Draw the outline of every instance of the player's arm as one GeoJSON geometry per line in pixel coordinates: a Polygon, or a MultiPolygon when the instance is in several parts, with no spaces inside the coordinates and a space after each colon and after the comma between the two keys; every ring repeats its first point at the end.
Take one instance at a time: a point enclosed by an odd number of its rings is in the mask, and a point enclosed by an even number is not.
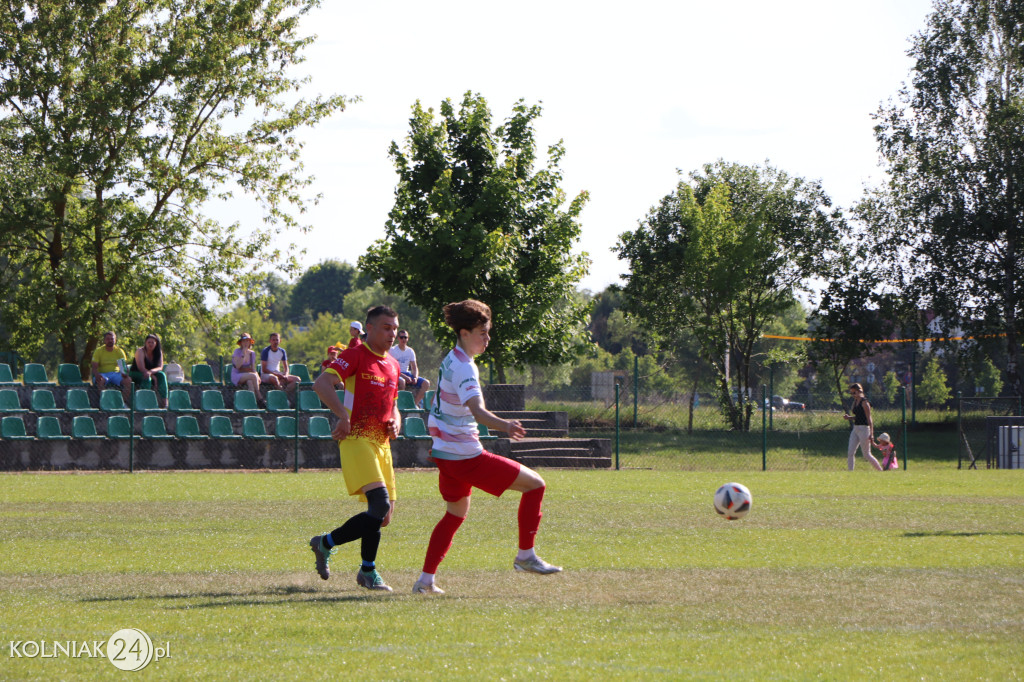
{"type": "Polygon", "coordinates": [[[332,436],[337,440],[342,440],[348,436],[351,430],[351,426],[348,413],[338,396],[336,392],[336,386],[342,381],[339,375],[332,370],[326,370],[313,382],[313,389],[323,403],[338,419],[338,423],[332,431],[332,436]]]}
{"type": "Polygon", "coordinates": [[[473,395],[466,401],[465,406],[471,411],[475,420],[491,429],[502,431],[508,434],[511,439],[518,440],[527,435],[519,420],[505,420],[486,409],[482,395],[473,395]]]}

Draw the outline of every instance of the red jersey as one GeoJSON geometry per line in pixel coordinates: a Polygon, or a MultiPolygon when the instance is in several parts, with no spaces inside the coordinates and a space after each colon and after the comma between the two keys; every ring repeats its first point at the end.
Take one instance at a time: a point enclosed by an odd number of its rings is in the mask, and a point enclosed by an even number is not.
{"type": "Polygon", "coordinates": [[[344,405],[349,414],[351,426],[350,438],[363,438],[379,444],[387,443],[389,439],[386,424],[392,417],[398,389],[399,366],[397,361],[387,353],[379,356],[365,344],[343,350],[337,359],[327,364],[324,371],[333,373],[343,380],[345,388],[344,405]]]}

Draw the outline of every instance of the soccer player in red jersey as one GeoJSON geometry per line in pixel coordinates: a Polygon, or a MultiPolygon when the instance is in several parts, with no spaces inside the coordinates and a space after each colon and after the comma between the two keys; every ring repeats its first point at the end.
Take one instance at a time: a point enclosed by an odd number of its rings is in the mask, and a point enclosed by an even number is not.
{"type": "Polygon", "coordinates": [[[360,539],[362,564],[357,575],[357,584],[370,590],[391,591],[376,569],[375,562],[381,535],[380,528],[390,524],[396,498],[394,473],[389,441],[400,434],[401,417],[396,404],[399,364],[388,352],[394,342],[398,327],[397,312],[386,306],[377,306],[367,313],[365,342],[342,351],[336,359],[327,365],[312,386],[321,401],[339,418],[331,434],[338,442],[343,475],[350,495],[357,495],[368,504],[367,511],[354,516],[332,532],[314,536],[309,543],[316,560],[316,570],[323,580],[329,579],[329,560],[336,546],[360,539]],[[337,394],[338,384],[344,384],[344,405],[337,394]]]}

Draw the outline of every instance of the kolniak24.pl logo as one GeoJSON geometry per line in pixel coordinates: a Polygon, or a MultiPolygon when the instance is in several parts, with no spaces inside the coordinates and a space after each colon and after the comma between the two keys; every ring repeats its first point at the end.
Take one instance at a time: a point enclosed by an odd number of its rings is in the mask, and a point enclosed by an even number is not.
{"type": "Polygon", "coordinates": [[[141,670],[151,662],[170,657],[170,642],[155,647],[150,637],[144,631],[134,628],[127,628],[115,632],[108,640],[78,641],[50,641],[34,640],[9,642],[9,658],[106,658],[116,667],[122,670],[131,671],[141,670]]]}

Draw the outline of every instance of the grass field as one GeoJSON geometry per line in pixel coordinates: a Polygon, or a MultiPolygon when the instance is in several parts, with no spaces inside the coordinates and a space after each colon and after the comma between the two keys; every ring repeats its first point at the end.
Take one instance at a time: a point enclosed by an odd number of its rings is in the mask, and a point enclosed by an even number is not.
{"type": "Polygon", "coordinates": [[[430,471],[400,472],[396,520],[385,532],[378,563],[395,594],[370,594],[354,585],[358,548],[349,545],[335,555],[330,582],[317,578],[307,540],[361,509],[343,496],[341,473],[19,474],[0,477],[0,611],[3,615],[1,679],[89,679],[122,675],[105,658],[12,658],[9,641],[104,641],[121,628],[140,628],[170,654],[144,669],[146,678],[165,679],[456,679],[822,679],[853,680],[1018,679],[1024,675],[1024,472],[933,469],[878,474],[860,466],[856,472],[609,472],[543,471],[549,487],[537,550],[566,571],[551,577],[512,572],[517,494],[497,500],[481,493],[437,577],[445,596],[411,595],[430,531],[443,509],[430,471]],[[726,522],[711,511],[712,490],[733,477],[750,486],[754,509],[743,521],[726,522]]]}

